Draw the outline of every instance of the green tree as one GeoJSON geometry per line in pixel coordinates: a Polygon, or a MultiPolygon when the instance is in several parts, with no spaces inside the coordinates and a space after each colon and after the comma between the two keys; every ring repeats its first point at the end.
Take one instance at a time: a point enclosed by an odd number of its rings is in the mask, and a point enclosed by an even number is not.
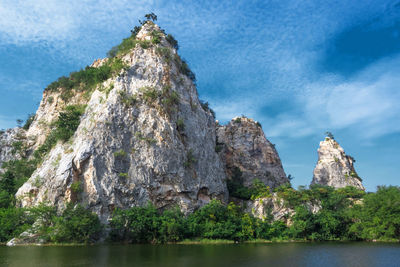
{"type": "Polygon", "coordinates": [[[400,189],[396,186],[380,186],[376,193],[370,193],[365,196],[362,204],[356,205],[352,211],[352,215],[355,222],[350,228],[350,233],[354,235],[358,239],[364,239],[368,240],[379,239],[383,240],[396,239],[400,239],[400,189]]]}

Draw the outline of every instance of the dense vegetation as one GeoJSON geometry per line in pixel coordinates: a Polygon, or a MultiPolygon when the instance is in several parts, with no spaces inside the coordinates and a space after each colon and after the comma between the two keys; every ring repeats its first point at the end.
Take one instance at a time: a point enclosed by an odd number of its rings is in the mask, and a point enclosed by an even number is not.
{"type": "MultiPolygon", "coordinates": [[[[295,214],[290,218],[285,219],[291,221],[288,227],[283,221],[273,221],[271,216],[267,217],[264,221],[242,212],[240,208],[232,203],[226,206],[215,200],[186,217],[177,209],[158,212],[152,204],[145,207],[136,207],[126,210],[116,210],[111,221],[111,239],[115,241],[127,241],[135,243],[179,241],[185,239],[197,239],[201,238],[214,239],[226,239],[240,241],[260,239],[275,240],[285,240],[289,239],[310,240],[398,240],[400,236],[400,189],[394,186],[386,187],[379,187],[376,193],[366,193],[352,187],[348,187],[336,190],[331,187],[321,186],[313,186],[309,189],[302,188],[295,190],[289,186],[284,186],[277,189],[276,193],[282,198],[284,205],[295,210],[295,214]],[[321,209],[313,214],[311,210],[310,205],[318,205],[321,209]]],[[[265,188],[264,192],[270,190],[265,188]]]]}
{"type": "MultiPolygon", "coordinates": [[[[287,185],[276,189],[275,193],[281,198],[282,204],[296,211],[292,216],[279,221],[274,221],[271,214],[263,220],[243,212],[241,207],[234,204],[224,205],[217,200],[213,200],[205,206],[186,216],[180,211],[178,207],[161,211],[149,203],[146,207],[133,207],[129,209],[116,209],[110,221],[109,230],[109,241],[116,242],[143,243],[154,243],[177,242],[187,239],[193,240],[204,239],[223,239],[241,242],[261,239],[266,240],[312,240],[316,241],[329,240],[376,240],[391,241],[400,239],[400,188],[393,186],[383,186],[378,188],[376,193],[366,193],[351,187],[336,189],[325,186],[313,186],[309,189],[300,188],[296,190],[287,185]],[[320,209],[313,213],[311,207],[316,204],[320,209]]],[[[71,243],[72,242],[84,243],[97,241],[104,228],[95,214],[85,210],[82,206],[70,204],[62,214],[57,214],[54,207],[43,205],[35,208],[25,209],[16,208],[12,205],[7,205],[3,203],[0,212],[0,241],[5,241],[32,227],[33,223],[39,219],[43,223],[33,226],[43,242],[71,243]]],[[[267,187],[264,192],[270,191],[267,187]]]]}

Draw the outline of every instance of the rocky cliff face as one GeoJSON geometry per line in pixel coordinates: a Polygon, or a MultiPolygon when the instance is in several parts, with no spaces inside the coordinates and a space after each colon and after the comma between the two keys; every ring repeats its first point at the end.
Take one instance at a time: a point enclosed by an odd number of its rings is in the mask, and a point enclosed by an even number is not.
{"type": "Polygon", "coordinates": [[[274,188],[285,183],[289,182],[284,171],[278,154],[274,146],[266,138],[260,124],[251,119],[243,117],[238,117],[233,119],[226,125],[217,127],[217,149],[226,167],[226,172],[228,179],[237,175],[238,169],[245,186],[252,186],[254,179],[258,179],[271,188],[274,188]]]}
{"type": "Polygon", "coordinates": [[[22,146],[26,138],[24,129],[17,127],[16,128],[8,129],[2,133],[0,135],[0,173],[2,172],[2,168],[1,167],[3,163],[12,160],[16,159],[20,157],[20,153],[17,153],[18,147],[16,146],[22,146]]]}
{"type": "Polygon", "coordinates": [[[27,141],[27,145],[31,151],[36,149],[45,142],[46,138],[50,132],[52,123],[57,120],[60,113],[67,105],[86,104],[88,101],[87,96],[82,93],[84,92],[78,92],[74,90],[71,90],[71,97],[67,100],[59,91],[53,91],[47,90],[43,92],[43,96],[36,113],[35,118],[29,128],[26,132],[27,141]]]}
{"type": "Polygon", "coordinates": [[[353,186],[360,189],[365,190],[361,179],[356,172],[354,166],[354,159],[350,156],[346,155],[342,147],[338,143],[337,141],[331,138],[327,137],[324,141],[321,141],[318,150],[318,162],[314,170],[313,180],[311,184],[318,184],[331,186],[338,188],[349,186],[353,186]]]}
{"type": "MultiPolygon", "coordinates": [[[[82,94],[75,94],[71,101],[75,103],[88,103],[79,125],[71,140],[65,143],[60,142],[54,147],[31,177],[17,192],[17,198],[20,206],[31,206],[44,201],[61,209],[69,202],[79,202],[97,213],[104,222],[116,207],[126,208],[136,205],[145,205],[149,200],[160,209],[178,205],[187,213],[206,203],[212,198],[227,200],[224,165],[215,151],[216,142],[215,137],[216,126],[212,114],[200,104],[195,86],[189,77],[182,73],[182,64],[173,47],[166,41],[165,36],[156,25],[147,22],[136,36],[139,41],[151,41],[155,31],[161,42],[157,44],[138,45],[121,58],[129,67],[121,71],[119,75],[102,83],[86,100],[82,94]]],[[[45,94],[28,135],[34,137],[36,147],[44,141],[49,129],[47,125],[56,118],[65,103],[58,92],[45,94]]]]}
{"type": "MultiPolygon", "coordinates": [[[[264,220],[278,221],[279,220],[285,222],[288,226],[292,224],[292,221],[289,219],[296,213],[294,207],[291,207],[285,203],[285,200],[278,196],[278,193],[272,193],[271,197],[260,198],[250,201],[245,201],[243,206],[245,207],[244,212],[251,214],[255,217],[264,220]]],[[[304,204],[309,211],[314,214],[321,210],[321,203],[319,202],[316,203],[310,202],[304,204]]]]}

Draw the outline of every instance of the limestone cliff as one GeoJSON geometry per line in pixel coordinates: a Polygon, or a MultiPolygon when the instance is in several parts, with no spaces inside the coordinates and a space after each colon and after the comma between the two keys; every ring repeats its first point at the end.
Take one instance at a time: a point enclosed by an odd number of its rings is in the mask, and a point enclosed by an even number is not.
{"type": "MultiPolygon", "coordinates": [[[[215,136],[216,127],[214,119],[210,111],[202,108],[194,83],[183,70],[184,64],[157,25],[147,22],[136,36],[139,43],[131,50],[120,58],[127,66],[118,75],[103,82],[89,96],[76,91],[68,103],[87,104],[86,108],[76,132],[68,142],[57,142],[31,177],[17,192],[20,207],[31,206],[44,201],[63,210],[67,202],[79,202],[96,212],[104,222],[116,207],[126,208],[136,205],[144,205],[149,201],[159,208],[164,208],[179,205],[184,212],[189,212],[215,198],[227,201],[224,166],[215,150],[216,143],[215,136]],[[152,42],[156,35],[159,42],[152,42]]],[[[49,131],[49,126],[66,104],[60,92],[45,92],[33,124],[26,135],[35,140],[34,147],[44,142],[49,131]]],[[[94,67],[98,67],[102,63],[95,62],[94,67]]]]}
{"type": "Polygon", "coordinates": [[[22,148],[23,143],[25,139],[25,130],[19,127],[15,127],[17,128],[8,129],[0,134],[0,172],[2,172],[2,164],[5,162],[19,158],[20,154],[16,152],[18,151],[17,150],[22,148]]]}
{"type": "MultiPolygon", "coordinates": [[[[278,193],[273,192],[270,197],[259,198],[254,200],[245,201],[244,205],[245,209],[244,209],[247,213],[251,214],[255,217],[264,220],[279,221],[277,220],[284,221],[288,226],[292,223],[290,219],[296,213],[294,207],[290,207],[285,201],[284,199],[280,197],[278,193]]],[[[314,203],[310,201],[304,204],[307,209],[314,214],[318,212],[321,208],[320,202],[314,203]]]]}
{"type": "Polygon", "coordinates": [[[271,188],[274,188],[285,183],[289,182],[284,171],[278,154],[274,146],[266,138],[260,124],[251,119],[244,117],[239,117],[232,119],[227,125],[217,126],[217,149],[226,167],[226,173],[228,178],[232,178],[239,169],[241,177],[245,186],[251,186],[254,179],[258,179],[271,188]]]}
{"type": "Polygon", "coordinates": [[[362,184],[362,181],[355,170],[354,165],[354,159],[350,156],[346,155],[342,147],[338,143],[337,141],[332,138],[326,137],[325,141],[321,141],[318,150],[318,162],[314,170],[313,180],[311,184],[318,184],[332,186],[338,188],[349,186],[353,186],[359,189],[366,190],[362,184]]]}

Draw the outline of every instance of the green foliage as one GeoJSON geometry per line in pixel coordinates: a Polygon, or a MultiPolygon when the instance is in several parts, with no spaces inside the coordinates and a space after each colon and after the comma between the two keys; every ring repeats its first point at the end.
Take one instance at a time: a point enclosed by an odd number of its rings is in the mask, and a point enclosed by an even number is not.
{"type": "Polygon", "coordinates": [[[134,26],[134,28],[135,29],[131,30],[131,35],[136,37],[136,36],[139,32],[141,30],[141,26],[134,26]]]}
{"type": "Polygon", "coordinates": [[[129,176],[129,174],[127,173],[122,172],[118,174],[119,177],[127,179],[129,176]]]}
{"type": "Polygon", "coordinates": [[[71,191],[75,193],[78,193],[83,192],[82,183],[81,181],[74,181],[71,185],[71,191]]]}
{"type": "Polygon", "coordinates": [[[175,91],[170,90],[166,91],[165,88],[164,88],[162,92],[163,97],[164,97],[162,101],[163,104],[165,109],[167,110],[171,110],[173,106],[177,105],[179,104],[179,100],[180,98],[177,92],[175,91]]]}
{"type": "Polygon", "coordinates": [[[193,154],[193,150],[192,149],[188,149],[190,150],[188,151],[186,157],[186,162],[185,160],[184,165],[186,168],[190,168],[194,165],[193,164],[197,162],[197,161],[193,154]]]}
{"type": "Polygon", "coordinates": [[[251,189],[252,193],[251,198],[253,200],[260,198],[264,198],[271,197],[271,191],[269,186],[267,186],[262,182],[258,179],[254,179],[253,182],[252,188],[251,189]]]}
{"type": "Polygon", "coordinates": [[[154,30],[154,31],[151,32],[152,40],[151,39],[152,44],[158,44],[160,43],[160,39],[161,37],[160,32],[154,30]]]}
{"type": "Polygon", "coordinates": [[[177,50],[179,49],[178,41],[170,34],[169,33],[166,37],[167,42],[168,41],[171,46],[177,50]]]}
{"type": "Polygon", "coordinates": [[[400,239],[400,188],[396,186],[380,186],[376,193],[370,193],[364,196],[363,204],[355,205],[352,213],[355,223],[350,228],[350,232],[356,239],[369,240],[381,240],[400,239]]]}
{"type": "Polygon", "coordinates": [[[227,180],[227,185],[230,196],[245,200],[254,200],[260,198],[271,197],[271,189],[258,179],[253,179],[253,184],[249,187],[244,186],[243,182],[242,173],[238,167],[235,167],[232,172],[232,176],[231,179],[227,180]]]}
{"type": "MultiPolygon", "coordinates": [[[[337,189],[324,186],[314,186],[309,189],[302,187],[297,191],[287,185],[279,188],[276,192],[283,196],[288,203],[297,205],[292,207],[296,213],[290,217],[291,223],[289,227],[282,221],[273,222],[271,216],[261,220],[243,212],[241,208],[232,203],[225,205],[218,200],[214,200],[185,217],[177,207],[161,211],[151,204],[143,207],[134,207],[124,210],[119,209],[115,210],[110,221],[110,240],[115,241],[124,241],[134,243],[157,243],[176,242],[186,239],[217,239],[234,240],[239,242],[258,239],[275,240],[286,240],[290,239],[311,240],[400,240],[400,187],[379,187],[377,193],[366,193],[353,187],[348,187],[337,189]],[[314,203],[319,205],[320,210],[313,213],[309,207],[314,203]]],[[[26,230],[36,221],[41,222],[35,226],[36,232],[43,241],[60,243],[71,242],[87,243],[97,240],[101,232],[102,227],[97,216],[81,206],[69,204],[62,214],[56,214],[56,208],[42,204],[29,210],[10,207],[6,208],[0,206],[0,241],[6,241],[26,230]]],[[[259,192],[270,194],[260,182],[255,182],[254,188],[259,188],[259,192]]],[[[14,188],[11,180],[6,183],[1,181],[3,190],[14,188]]]]}
{"type": "Polygon", "coordinates": [[[63,112],[60,112],[58,120],[53,124],[54,128],[47,137],[45,141],[34,153],[36,163],[40,163],[43,157],[53,148],[56,143],[60,140],[64,142],[68,141],[73,135],[78,127],[80,123],[80,118],[86,109],[86,105],[68,105],[63,112]]]}
{"type": "Polygon", "coordinates": [[[122,69],[127,69],[127,65],[119,58],[109,58],[102,66],[98,67],[90,67],[88,66],[84,69],[77,72],[73,72],[67,77],[65,76],[61,77],[56,81],[50,84],[46,89],[52,91],[57,91],[61,88],[61,97],[64,101],[68,101],[73,95],[72,90],[81,91],[92,91],[97,85],[114,76],[120,73],[122,69]]]}
{"type": "Polygon", "coordinates": [[[171,62],[172,58],[171,51],[170,53],[170,48],[161,46],[157,47],[156,48],[156,53],[164,58],[166,62],[167,63],[169,64],[171,62]]]}
{"type": "Polygon", "coordinates": [[[233,121],[236,123],[241,123],[241,119],[242,118],[238,117],[233,121]]]}
{"type": "Polygon", "coordinates": [[[49,206],[42,203],[35,207],[28,209],[16,208],[0,209],[0,241],[6,241],[17,236],[24,231],[32,227],[33,223],[37,222],[34,229],[39,238],[45,242],[68,243],[87,243],[96,241],[101,233],[102,226],[97,215],[85,209],[79,205],[73,206],[70,202],[62,214],[57,214],[55,207],[49,206]]]}
{"type": "Polygon", "coordinates": [[[23,129],[28,130],[30,126],[34,120],[35,118],[35,114],[29,114],[27,119],[23,127],[23,129]]]}
{"type": "Polygon", "coordinates": [[[249,200],[251,197],[252,193],[250,188],[244,186],[243,183],[242,173],[240,169],[236,167],[232,170],[232,174],[231,179],[227,179],[227,186],[229,193],[230,197],[235,197],[240,199],[249,200]]]}
{"type": "Polygon", "coordinates": [[[144,49],[148,49],[151,45],[151,42],[147,40],[136,40],[136,41],[140,46],[140,47],[144,49]]]}
{"type": "Polygon", "coordinates": [[[134,95],[129,95],[124,91],[119,91],[119,93],[121,100],[122,103],[129,107],[130,106],[132,106],[136,103],[137,99],[136,101],[136,96],[134,95]]]}
{"type": "Polygon", "coordinates": [[[15,202],[14,195],[16,192],[18,188],[16,187],[16,183],[14,175],[14,173],[9,170],[7,170],[2,176],[0,180],[0,208],[7,208],[13,206],[15,202]]]}
{"type": "Polygon", "coordinates": [[[81,116],[84,112],[86,108],[86,105],[68,105],[63,112],[60,112],[58,120],[55,123],[56,128],[55,133],[55,138],[64,142],[69,140],[75,132],[78,127],[80,123],[80,118],[81,116]]]}
{"type": "Polygon", "coordinates": [[[215,120],[216,116],[216,115],[214,111],[215,110],[213,110],[209,107],[209,103],[207,102],[203,102],[205,101],[200,100],[201,107],[202,107],[204,111],[209,112],[211,113],[215,120]]]}
{"type": "Polygon", "coordinates": [[[188,238],[228,239],[232,240],[243,241],[259,237],[258,233],[265,235],[264,222],[240,211],[239,207],[232,203],[227,206],[216,200],[212,200],[210,203],[191,214],[185,218],[178,207],[160,212],[153,205],[149,204],[145,207],[135,207],[125,210],[116,209],[110,222],[111,231],[110,236],[111,240],[116,241],[124,240],[133,243],[155,243],[176,242],[188,238]]]}
{"type": "Polygon", "coordinates": [[[147,104],[151,104],[152,103],[156,100],[158,99],[159,95],[159,91],[157,91],[154,87],[147,86],[139,88],[139,92],[141,92],[143,98],[147,104]]]}
{"type": "Polygon", "coordinates": [[[196,81],[196,77],[194,73],[192,72],[187,63],[184,59],[179,60],[179,57],[176,55],[175,61],[180,72],[185,75],[190,79],[191,79],[194,84],[196,81]]]}
{"type": "Polygon", "coordinates": [[[158,234],[160,223],[159,213],[155,207],[149,203],[146,207],[133,207],[126,210],[116,209],[113,214],[110,224],[111,229],[110,236],[110,240],[116,241],[125,240],[134,243],[153,243],[157,241],[158,234]]]}
{"type": "Polygon", "coordinates": [[[151,12],[152,13],[145,14],[144,17],[148,20],[150,20],[154,22],[157,21],[157,15],[155,13],[151,12]]]}
{"type": "Polygon", "coordinates": [[[135,135],[135,137],[142,141],[146,141],[148,144],[149,145],[156,143],[156,140],[152,138],[143,136],[141,132],[136,132],[135,135]]]}
{"type": "Polygon", "coordinates": [[[334,140],[335,139],[332,133],[328,131],[324,134],[328,137],[328,138],[334,140]]]}
{"type": "Polygon", "coordinates": [[[8,161],[3,163],[2,167],[5,171],[0,176],[0,208],[7,208],[12,206],[15,204],[15,200],[14,196],[18,189],[20,187],[27,181],[32,174],[36,167],[36,162],[33,160],[28,160],[25,158],[20,159],[8,161]]]}
{"type": "Polygon", "coordinates": [[[12,143],[12,153],[14,156],[17,152],[18,154],[22,153],[23,149],[23,142],[21,141],[16,141],[12,143]]]}
{"type": "Polygon", "coordinates": [[[52,219],[51,236],[51,241],[58,243],[69,243],[73,242],[82,243],[88,243],[96,241],[99,237],[102,229],[102,226],[99,219],[97,215],[87,210],[80,205],[76,205],[75,207],[70,203],[64,211],[63,210],[62,216],[54,216],[52,219]]]}
{"type": "Polygon", "coordinates": [[[184,120],[181,118],[179,118],[176,123],[177,127],[177,130],[180,132],[184,132],[185,127],[184,120]]]}
{"type": "Polygon", "coordinates": [[[11,207],[9,208],[5,208],[1,207],[0,210],[0,242],[5,242],[20,234],[26,230],[32,225],[34,221],[32,216],[27,213],[24,209],[19,209],[11,207]]]}
{"type": "Polygon", "coordinates": [[[169,210],[165,210],[160,217],[160,224],[158,234],[158,238],[159,242],[163,243],[168,242],[176,242],[182,240],[184,236],[186,229],[186,221],[184,216],[180,210],[178,206],[174,208],[169,210]]]}
{"type": "Polygon", "coordinates": [[[218,143],[217,141],[215,148],[215,152],[219,153],[220,152],[221,152],[224,146],[224,144],[222,143],[218,143]]]}
{"type": "Polygon", "coordinates": [[[216,138],[216,144],[215,151],[218,153],[222,151],[224,147],[224,143],[218,141],[218,135],[216,138]]]}
{"type": "Polygon", "coordinates": [[[362,198],[366,193],[353,187],[347,187],[335,190],[333,187],[317,185],[314,185],[307,189],[302,188],[297,191],[290,187],[290,184],[276,189],[277,195],[285,200],[285,205],[295,210],[295,215],[291,217],[292,224],[288,231],[290,238],[314,240],[343,240],[354,239],[354,235],[348,232],[355,218],[351,216],[352,203],[358,199],[362,198]],[[310,205],[316,205],[320,207],[319,211],[315,213],[311,212],[310,205]]]}
{"type": "Polygon", "coordinates": [[[122,149],[119,150],[115,152],[114,153],[114,157],[117,158],[123,158],[127,156],[127,153],[122,149]]]}
{"type": "Polygon", "coordinates": [[[23,122],[23,120],[21,119],[17,119],[16,122],[18,127],[21,127],[23,122]]]}

